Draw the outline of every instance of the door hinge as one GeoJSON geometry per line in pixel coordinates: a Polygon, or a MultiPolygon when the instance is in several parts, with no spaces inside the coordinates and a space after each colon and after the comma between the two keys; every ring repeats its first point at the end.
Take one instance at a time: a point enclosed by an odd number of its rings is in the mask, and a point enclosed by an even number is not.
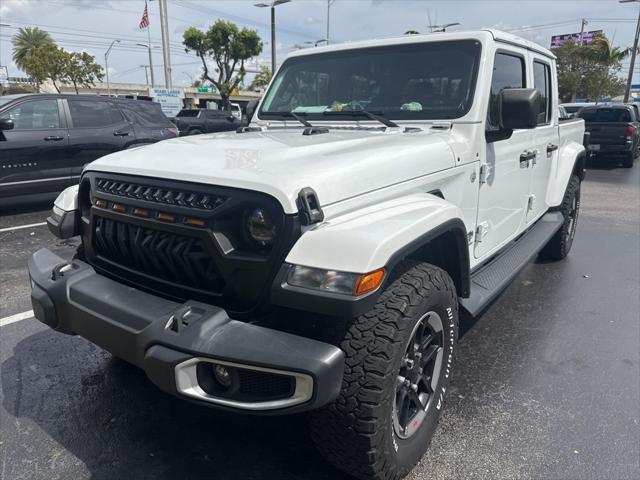
{"type": "Polygon", "coordinates": [[[476,231],[476,243],[481,243],[486,235],[488,234],[490,228],[488,222],[484,221],[477,226],[476,231]]]}
{"type": "Polygon", "coordinates": [[[489,174],[490,169],[489,165],[483,163],[480,167],[479,180],[479,184],[483,184],[487,182],[487,178],[489,174]]]}

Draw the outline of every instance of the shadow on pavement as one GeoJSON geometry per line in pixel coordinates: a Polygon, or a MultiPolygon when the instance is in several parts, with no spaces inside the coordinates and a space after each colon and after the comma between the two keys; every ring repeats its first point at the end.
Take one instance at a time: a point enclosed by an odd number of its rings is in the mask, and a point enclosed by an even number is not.
{"type": "MultiPolygon", "coordinates": [[[[15,439],[9,449],[37,449],[40,442],[45,449],[51,438],[85,465],[93,479],[133,478],[176,479],[201,478],[230,479],[285,479],[337,480],[345,478],[343,474],[329,466],[315,451],[308,435],[304,416],[270,417],[248,416],[220,412],[186,402],[163,393],[150,383],[142,371],[117,359],[80,338],[44,331],[25,338],[15,346],[12,356],[2,364],[1,376],[4,408],[11,415],[20,419],[29,418],[43,433],[24,435],[24,422],[5,422],[2,435],[15,439]]],[[[42,471],[43,478],[65,477],[71,473],[61,464],[59,472],[42,471]]],[[[6,451],[7,458],[18,457],[18,452],[6,451]]],[[[67,462],[77,463],[75,458],[67,458],[67,462]]]]}

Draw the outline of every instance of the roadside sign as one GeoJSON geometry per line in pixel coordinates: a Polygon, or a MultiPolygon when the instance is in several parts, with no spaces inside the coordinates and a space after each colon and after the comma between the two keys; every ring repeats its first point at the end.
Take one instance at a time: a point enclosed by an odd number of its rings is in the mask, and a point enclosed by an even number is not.
{"type": "MultiPolygon", "coordinates": [[[[568,34],[556,35],[551,37],[551,48],[556,48],[561,46],[564,42],[568,41],[572,41],[576,43],[580,43],[581,32],[568,34]]],[[[582,35],[583,44],[588,44],[592,42],[595,36],[603,33],[604,32],[601,30],[585,32],[582,35]]]]}
{"type": "Polygon", "coordinates": [[[217,94],[219,93],[217,87],[213,86],[198,86],[197,89],[197,93],[204,93],[217,94]]]}
{"type": "Polygon", "coordinates": [[[176,116],[182,108],[182,100],[184,97],[184,91],[180,89],[149,88],[149,96],[151,96],[155,102],[159,103],[164,114],[169,117],[176,116]]]}

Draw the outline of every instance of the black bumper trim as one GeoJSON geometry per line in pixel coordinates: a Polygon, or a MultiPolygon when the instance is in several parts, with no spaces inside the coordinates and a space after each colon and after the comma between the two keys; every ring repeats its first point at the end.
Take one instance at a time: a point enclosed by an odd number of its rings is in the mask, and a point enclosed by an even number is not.
{"type": "MultiPolygon", "coordinates": [[[[314,390],[310,401],[280,410],[270,410],[256,413],[290,413],[318,408],[336,398],[341,387],[344,364],[344,353],[333,345],[231,319],[223,309],[199,302],[177,303],[121,284],[99,274],[87,263],[75,260],[57,276],[52,275],[53,269],[67,262],[48,250],[42,248],[29,258],[28,267],[32,283],[32,301],[36,318],[60,332],[80,335],[115,355],[143,369],[152,382],[163,390],[186,399],[176,388],[174,368],[177,364],[194,357],[204,357],[246,365],[307,374],[314,379],[314,390]],[[173,314],[190,305],[193,314],[177,332],[167,327],[173,314]]],[[[197,402],[215,407],[213,403],[197,402]]]]}

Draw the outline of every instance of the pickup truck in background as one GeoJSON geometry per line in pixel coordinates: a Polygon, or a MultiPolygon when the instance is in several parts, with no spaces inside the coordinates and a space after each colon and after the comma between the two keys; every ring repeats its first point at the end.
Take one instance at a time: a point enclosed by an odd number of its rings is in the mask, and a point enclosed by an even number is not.
{"type": "MultiPolygon", "coordinates": [[[[283,62],[249,124],[232,132],[176,139],[104,157],[85,168],[79,186],[68,188],[56,201],[48,226],[61,239],[80,234],[82,243],[72,262],[42,248],[29,259],[34,317],[61,333],[80,335],[138,367],[162,390],[197,404],[230,411],[269,415],[307,412],[313,442],[328,461],[361,480],[397,480],[407,475],[425,452],[436,429],[457,366],[459,309],[477,317],[534,257],[561,260],[568,255],[576,233],[585,160],[583,119],[559,119],[556,56],[542,46],[505,32],[486,30],[405,36],[295,51],[283,62]]],[[[514,320],[513,328],[530,328],[514,320]]],[[[559,294],[548,301],[565,301],[559,294]]]]}
{"type": "Polygon", "coordinates": [[[197,135],[207,133],[230,131],[237,129],[241,126],[241,119],[232,111],[215,110],[205,109],[192,109],[188,110],[181,110],[176,116],[169,119],[175,124],[179,131],[180,136],[191,135],[197,135]]]}
{"type": "Polygon", "coordinates": [[[585,129],[590,135],[588,150],[592,158],[605,159],[612,161],[620,161],[624,167],[629,168],[633,166],[634,160],[640,156],[640,120],[637,116],[637,110],[631,105],[617,104],[609,104],[611,105],[593,106],[583,108],[576,114],[585,121],[585,129]]]}

